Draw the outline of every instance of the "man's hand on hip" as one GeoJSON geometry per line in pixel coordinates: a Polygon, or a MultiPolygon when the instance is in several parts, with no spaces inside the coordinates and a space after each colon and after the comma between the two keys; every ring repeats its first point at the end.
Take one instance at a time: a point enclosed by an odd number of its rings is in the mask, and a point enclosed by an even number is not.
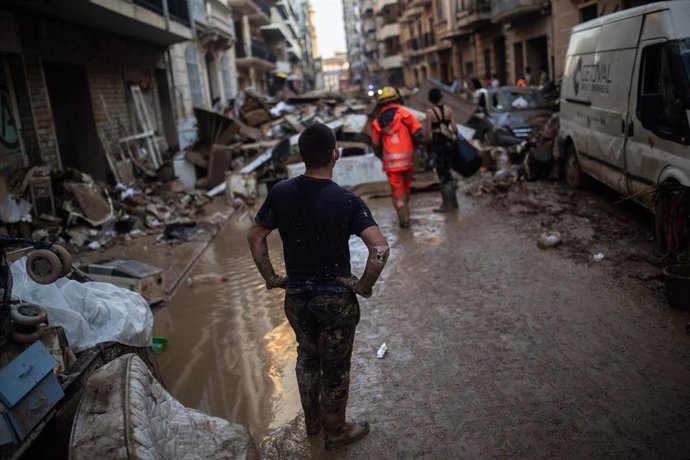
{"type": "Polygon", "coordinates": [[[283,276],[275,274],[273,276],[266,280],[266,288],[269,290],[277,288],[285,289],[288,280],[287,276],[283,276]]]}
{"type": "Polygon", "coordinates": [[[364,287],[361,282],[354,274],[349,277],[341,277],[337,279],[356,294],[366,298],[370,298],[373,293],[373,289],[364,287]]]}

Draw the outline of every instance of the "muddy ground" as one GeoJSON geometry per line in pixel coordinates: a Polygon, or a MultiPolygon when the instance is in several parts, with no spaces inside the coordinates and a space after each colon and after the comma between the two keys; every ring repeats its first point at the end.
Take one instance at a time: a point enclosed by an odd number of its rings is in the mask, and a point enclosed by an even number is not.
{"type": "MultiPolygon", "coordinates": [[[[245,214],[233,217],[206,251],[167,307],[156,310],[155,334],[169,337],[171,346],[159,358],[166,385],[183,404],[247,425],[265,458],[599,458],[687,458],[690,447],[690,336],[687,332],[690,313],[669,309],[665,299],[650,215],[630,203],[613,205],[619,198],[604,188],[575,193],[559,183],[514,183],[498,192],[475,195],[477,179],[462,188],[459,214],[439,215],[432,212],[439,199],[435,192],[413,195],[413,228],[398,230],[388,198],[370,199],[368,204],[392,246],[391,259],[371,299],[361,299],[362,319],[355,339],[349,417],[370,420],[372,432],[365,440],[334,454],[322,451],[320,437],[306,439],[294,375],[295,340],[282,312],[282,292],[266,291],[247,248],[244,233],[251,220],[245,214]],[[537,247],[537,236],[544,231],[559,231],[564,239],[560,246],[543,250],[537,247]],[[376,359],[376,351],[384,341],[390,350],[384,359],[376,359]],[[605,257],[598,263],[592,257],[599,252],[605,257]]],[[[365,254],[361,243],[352,239],[354,273],[362,272],[365,254]]],[[[270,241],[273,259],[281,269],[279,239],[275,234],[270,241]]]]}

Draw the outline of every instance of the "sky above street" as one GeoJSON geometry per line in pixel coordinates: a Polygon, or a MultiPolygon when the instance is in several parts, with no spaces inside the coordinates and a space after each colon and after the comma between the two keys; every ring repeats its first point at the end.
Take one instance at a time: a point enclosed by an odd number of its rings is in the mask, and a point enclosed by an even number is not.
{"type": "Polygon", "coordinates": [[[341,0],[311,0],[315,11],[315,21],[317,37],[317,44],[319,53],[322,58],[333,57],[336,51],[346,51],[344,31],[343,14],[343,6],[341,0]]]}

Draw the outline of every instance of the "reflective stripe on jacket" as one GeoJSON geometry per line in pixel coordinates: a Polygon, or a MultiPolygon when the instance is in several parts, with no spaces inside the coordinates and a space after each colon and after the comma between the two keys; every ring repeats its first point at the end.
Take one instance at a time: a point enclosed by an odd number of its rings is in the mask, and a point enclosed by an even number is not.
{"type": "Polygon", "coordinates": [[[381,108],[380,115],[372,122],[372,139],[375,144],[383,143],[383,169],[387,172],[396,172],[410,170],[414,168],[414,151],[413,134],[421,128],[419,121],[409,112],[397,104],[390,104],[381,108]]]}

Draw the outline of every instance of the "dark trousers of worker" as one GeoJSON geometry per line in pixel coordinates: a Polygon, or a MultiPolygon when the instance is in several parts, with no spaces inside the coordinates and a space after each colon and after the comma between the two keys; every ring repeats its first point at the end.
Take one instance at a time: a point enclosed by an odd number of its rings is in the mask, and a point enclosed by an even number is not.
{"type": "Polygon", "coordinates": [[[431,152],[434,162],[434,166],[441,185],[451,182],[452,178],[451,170],[454,151],[453,150],[453,145],[451,140],[439,133],[433,133],[431,141],[431,152]]]}
{"type": "Polygon", "coordinates": [[[285,300],[285,313],[295,333],[298,344],[297,351],[296,375],[308,432],[322,423],[325,431],[331,433],[338,433],[345,424],[345,414],[348,397],[350,364],[356,326],[359,321],[359,305],[355,294],[347,288],[334,287],[326,289],[313,290],[287,289],[285,300]]]}

